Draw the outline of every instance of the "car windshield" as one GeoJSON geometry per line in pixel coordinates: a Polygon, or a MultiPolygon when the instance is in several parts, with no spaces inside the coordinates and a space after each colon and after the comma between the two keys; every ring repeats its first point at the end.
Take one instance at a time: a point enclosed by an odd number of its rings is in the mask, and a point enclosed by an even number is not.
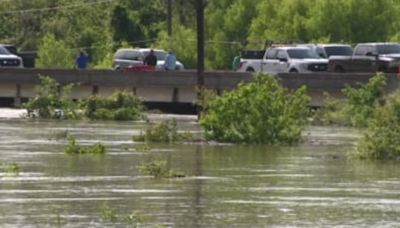
{"type": "MultiPolygon", "coordinates": [[[[154,51],[154,54],[157,58],[157,60],[165,60],[165,58],[167,53],[163,51],[154,51]]],[[[143,52],[144,56],[147,56],[149,53],[149,51],[145,51],[143,52]]]]}
{"type": "Polygon", "coordinates": [[[11,53],[5,48],[1,46],[0,47],[0,54],[7,55],[11,53]]]}
{"type": "Polygon", "coordinates": [[[320,58],[317,53],[310,49],[288,49],[287,52],[290,58],[295,59],[307,59],[311,58],[315,59],[320,58]]]}
{"type": "Polygon", "coordinates": [[[377,48],[379,54],[400,54],[400,45],[396,44],[387,44],[385,45],[378,45],[377,48]]]}
{"type": "Polygon", "coordinates": [[[328,57],[331,56],[352,56],[353,52],[352,48],[348,46],[339,46],[335,47],[331,46],[333,47],[325,47],[325,51],[326,51],[328,57]]]}

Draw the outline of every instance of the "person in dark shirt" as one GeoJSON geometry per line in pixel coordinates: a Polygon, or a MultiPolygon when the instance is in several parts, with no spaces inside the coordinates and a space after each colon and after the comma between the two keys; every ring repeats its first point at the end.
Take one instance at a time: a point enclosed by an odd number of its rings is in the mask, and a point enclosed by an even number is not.
{"type": "Polygon", "coordinates": [[[154,54],[154,50],[152,49],[151,49],[148,55],[145,57],[144,62],[145,65],[156,66],[157,64],[157,58],[154,54]]]}
{"type": "Polygon", "coordinates": [[[88,56],[83,52],[81,50],[77,58],[76,57],[75,66],[77,69],[85,69],[87,68],[88,60],[88,56]]]}

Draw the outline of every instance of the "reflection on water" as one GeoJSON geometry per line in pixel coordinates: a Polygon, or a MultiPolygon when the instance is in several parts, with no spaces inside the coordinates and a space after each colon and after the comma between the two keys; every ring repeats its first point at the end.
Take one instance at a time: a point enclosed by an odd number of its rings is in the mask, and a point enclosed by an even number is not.
{"type": "MultiPolygon", "coordinates": [[[[127,227],[136,225],[139,220],[143,222],[142,227],[156,227],[160,225],[167,227],[361,227],[397,227],[400,223],[400,170],[397,162],[348,161],[345,154],[353,148],[359,136],[356,132],[343,128],[313,127],[304,134],[305,140],[301,145],[290,147],[279,147],[211,144],[207,145],[189,144],[172,145],[164,144],[150,145],[151,150],[144,150],[142,145],[131,141],[132,135],[139,133],[146,123],[28,121],[24,120],[2,120],[0,124],[0,186],[0,227],[127,227]],[[187,178],[157,180],[140,174],[136,167],[151,156],[166,158],[173,169],[186,172],[187,178]],[[104,155],[68,155],[64,153],[65,139],[55,139],[53,135],[66,130],[75,136],[80,144],[91,144],[101,141],[109,151],[104,155]],[[5,163],[17,162],[22,170],[18,175],[2,171],[5,163]],[[103,214],[106,208],[117,217],[113,221],[103,214]]],[[[199,132],[199,128],[191,118],[178,122],[179,129],[199,132]]]]}

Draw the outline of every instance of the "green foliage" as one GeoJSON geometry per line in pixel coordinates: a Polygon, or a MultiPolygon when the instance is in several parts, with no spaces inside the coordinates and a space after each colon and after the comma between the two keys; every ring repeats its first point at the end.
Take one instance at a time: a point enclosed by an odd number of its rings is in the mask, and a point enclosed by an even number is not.
{"type": "Polygon", "coordinates": [[[4,172],[9,173],[17,174],[19,173],[21,169],[18,163],[12,162],[14,163],[9,163],[3,164],[4,170],[4,172]]]}
{"type": "Polygon", "coordinates": [[[126,220],[129,225],[133,228],[138,227],[146,221],[146,218],[141,213],[137,211],[134,211],[132,212],[126,216],[126,220]]]}
{"type": "Polygon", "coordinates": [[[37,117],[41,118],[62,119],[79,119],[85,116],[90,119],[113,120],[136,120],[142,117],[144,107],[141,100],[136,96],[132,95],[125,91],[119,91],[115,93],[110,97],[105,98],[97,96],[92,96],[83,102],[81,108],[78,103],[74,102],[68,97],[73,85],[62,86],[53,79],[54,78],[40,76],[41,83],[37,90],[37,96],[25,104],[24,105],[28,112],[28,117],[33,118],[37,117]],[[80,111],[82,107],[85,111],[80,111]]]}
{"type": "Polygon", "coordinates": [[[111,222],[117,222],[118,218],[118,216],[115,210],[111,208],[111,207],[104,203],[101,208],[101,213],[103,218],[111,222]]]}
{"type": "Polygon", "coordinates": [[[255,77],[252,83],[241,83],[237,89],[226,93],[209,101],[208,107],[204,112],[200,122],[205,130],[205,134],[207,139],[223,142],[245,143],[266,144],[288,144],[298,142],[301,138],[301,134],[305,124],[308,110],[307,106],[310,98],[306,96],[306,88],[303,87],[292,93],[280,85],[276,79],[271,76],[259,74],[255,77]]]}
{"type": "Polygon", "coordinates": [[[71,90],[73,85],[62,86],[54,79],[50,77],[46,76],[40,76],[40,80],[41,82],[40,86],[36,88],[37,95],[24,104],[24,108],[26,108],[28,112],[28,117],[33,118],[37,117],[41,118],[60,119],[77,119],[81,118],[82,114],[78,111],[78,105],[68,98],[68,96],[71,90]]]}
{"type": "Polygon", "coordinates": [[[339,99],[331,97],[329,94],[324,94],[325,96],[323,104],[324,106],[316,110],[314,111],[316,112],[311,113],[311,122],[316,125],[330,125],[347,126],[351,126],[351,120],[346,114],[345,110],[346,102],[343,101],[339,99]]]}
{"type": "Polygon", "coordinates": [[[357,150],[352,155],[358,158],[369,159],[400,159],[400,92],[398,91],[388,98],[385,105],[377,108],[370,122],[371,122],[365,132],[363,137],[358,144],[357,150]]]}
{"type": "Polygon", "coordinates": [[[178,60],[183,62],[185,67],[189,69],[195,68],[197,63],[197,59],[195,53],[197,52],[196,43],[197,38],[196,37],[196,32],[191,28],[186,28],[181,25],[177,25],[173,28],[174,30],[173,35],[170,39],[165,31],[160,32],[158,41],[156,42],[156,46],[162,48],[166,50],[173,50],[176,54],[178,60]]]}
{"type": "Polygon", "coordinates": [[[379,103],[383,99],[384,93],[384,89],[386,85],[386,77],[381,73],[379,73],[370,79],[368,83],[364,85],[360,85],[360,88],[352,88],[348,86],[342,91],[347,98],[347,106],[345,110],[347,114],[351,121],[352,126],[363,127],[367,126],[368,120],[372,117],[374,110],[379,103]]]}
{"type": "Polygon", "coordinates": [[[384,103],[384,90],[386,83],[386,78],[382,73],[378,73],[369,80],[367,84],[359,84],[357,88],[353,88],[347,85],[342,91],[346,98],[341,100],[332,98],[325,99],[325,107],[318,111],[314,117],[314,121],[317,122],[330,125],[336,125],[360,127],[367,127],[374,113],[375,109],[383,103],[384,103]]]}
{"type": "Polygon", "coordinates": [[[133,211],[130,213],[126,215],[118,215],[117,211],[109,206],[108,204],[104,203],[101,207],[101,214],[102,218],[112,223],[121,222],[123,221],[127,223],[127,227],[131,227],[133,228],[138,227],[143,224],[148,220],[145,216],[138,211],[133,211]]]}
{"type": "Polygon", "coordinates": [[[111,120],[137,120],[141,118],[144,110],[144,107],[141,100],[136,96],[129,93],[125,91],[116,91],[111,97],[107,98],[96,96],[91,96],[85,101],[83,105],[85,109],[85,114],[88,118],[92,119],[111,120]]]}
{"type": "Polygon", "coordinates": [[[64,41],[57,40],[53,34],[48,34],[44,36],[42,41],[38,48],[37,59],[35,65],[36,67],[49,68],[72,68],[74,65],[74,59],[72,51],[68,48],[64,41]]]}
{"type": "Polygon", "coordinates": [[[106,149],[104,145],[100,143],[97,143],[91,146],[83,146],[76,143],[76,140],[74,136],[70,135],[69,137],[68,135],[68,144],[65,149],[65,152],[68,154],[104,154],[106,151],[106,149]]]}
{"type": "Polygon", "coordinates": [[[141,173],[145,175],[149,175],[154,177],[155,178],[169,178],[184,177],[185,175],[181,173],[178,173],[170,169],[166,160],[164,159],[152,159],[150,160],[142,163],[138,168],[141,173]]]}
{"type": "MultiPolygon", "coordinates": [[[[40,54],[40,65],[52,67],[72,67],[74,54],[81,48],[90,55],[91,66],[105,67],[107,60],[106,55],[113,53],[125,41],[135,46],[146,47],[150,46],[175,50],[178,58],[189,68],[196,67],[196,32],[193,26],[196,22],[196,1],[173,0],[173,28],[171,40],[167,35],[165,0],[105,1],[58,0],[46,1],[9,1],[0,3],[0,12],[6,12],[0,15],[0,43],[13,43],[22,50],[37,50],[48,54],[40,54]],[[49,45],[45,47],[40,43],[52,33],[61,46],[49,45]],[[55,9],[34,12],[6,13],[10,11],[41,9],[54,8],[55,9]],[[65,57],[52,61],[51,55],[65,57]],[[50,55],[52,49],[58,52],[50,55]],[[63,52],[72,52],[68,56],[63,52]]],[[[206,53],[206,68],[229,69],[233,58],[241,48],[264,48],[265,40],[283,41],[326,42],[343,42],[352,43],[374,41],[400,41],[398,29],[400,22],[400,2],[392,0],[366,1],[362,0],[213,0],[207,0],[205,11],[206,53]]]]}
{"type": "Polygon", "coordinates": [[[171,143],[181,141],[190,141],[194,138],[193,137],[190,133],[186,132],[187,133],[179,133],[177,127],[176,120],[170,121],[167,120],[155,125],[150,123],[149,127],[145,130],[145,133],[141,132],[139,136],[134,136],[133,139],[134,141],[149,142],[156,142],[171,143]]]}

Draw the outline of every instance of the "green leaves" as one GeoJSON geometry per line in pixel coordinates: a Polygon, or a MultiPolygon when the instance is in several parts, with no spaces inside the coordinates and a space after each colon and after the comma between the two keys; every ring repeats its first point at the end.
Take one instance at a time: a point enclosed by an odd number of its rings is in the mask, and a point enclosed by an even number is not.
{"type": "Polygon", "coordinates": [[[301,88],[293,93],[279,85],[278,81],[271,76],[265,75],[257,75],[252,83],[244,84],[240,84],[237,89],[226,93],[220,97],[213,97],[207,104],[207,108],[199,123],[205,128],[206,139],[224,142],[244,143],[267,144],[289,144],[297,142],[301,139],[301,133],[306,122],[307,107],[309,99],[305,94],[307,88],[301,88]]]}
{"type": "Polygon", "coordinates": [[[385,99],[385,95],[384,91],[386,84],[386,76],[381,73],[378,73],[367,82],[369,83],[363,84],[359,83],[355,89],[347,85],[341,92],[346,96],[346,99],[340,100],[329,97],[325,98],[324,107],[317,111],[314,116],[314,122],[319,122],[323,124],[331,125],[350,126],[362,128],[367,127],[370,122],[374,117],[374,114],[377,108],[383,104],[385,99]]]}
{"type": "Polygon", "coordinates": [[[91,96],[83,102],[84,111],[85,115],[90,119],[105,120],[137,120],[141,118],[144,110],[144,107],[140,98],[125,91],[117,91],[110,97],[91,96]]]}
{"type": "Polygon", "coordinates": [[[347,103],[346,109],[347,115],[351,120],[352,126],[363,127],[367,126],[369,120],[372,116],[376,107],[380,104],[378,103],[383,100],[384,93],[384,89],[386,84],[386,77],[382,73],[378,73],[378,74],[370,79],[368,83],[364,85],[360,85],[360,88],[352,88],[348,86],[342,90],[343,94],[348,98],[347,103]]]}
{"type": "Polygon", "coordinates": [[[84,146],[77,144],[75,137],[71,135],[69,135],[68,138],[68,144],[65,149],[65,152],[68,154],[105,154],[106,150],[105,146],[101,143],[97,143],[93,145],[89,146],[84,146]]]}
{"type": "Polygon", "coordinates": [[[65,42],[61,40],[57,40],[53,34],[47,34],[43,39],[38,49],[37,58],[35,66],[41,68],[73,68],[75,61],[73,53],[67,46],[65,42]]]}
{"type": "Polygon", "coordinates": [[[40,86],[36,88],[37,95],[24,104],[24,108],[26,108],[28,112],[28,117],[34,118],[39,117],[39,118],[60,119],[78,119],[82,117],[82,115],[79,111],[78,105],[71,100],[68,96],[73,85],[61,86],[55,79],[45,76],[40,76],[41,84],[40,86]]]}
{"type": "Polygon", "coordinates": [[[358,144],[357,149],[353,154],[355,156],[359,158],[372,159],[400,159],[400,92],[397,91],[387,99],[385,105],[377,108],[374,113],[374,115],[371,119],[367,129],[366,130],[363,137],[358,144]]]}

